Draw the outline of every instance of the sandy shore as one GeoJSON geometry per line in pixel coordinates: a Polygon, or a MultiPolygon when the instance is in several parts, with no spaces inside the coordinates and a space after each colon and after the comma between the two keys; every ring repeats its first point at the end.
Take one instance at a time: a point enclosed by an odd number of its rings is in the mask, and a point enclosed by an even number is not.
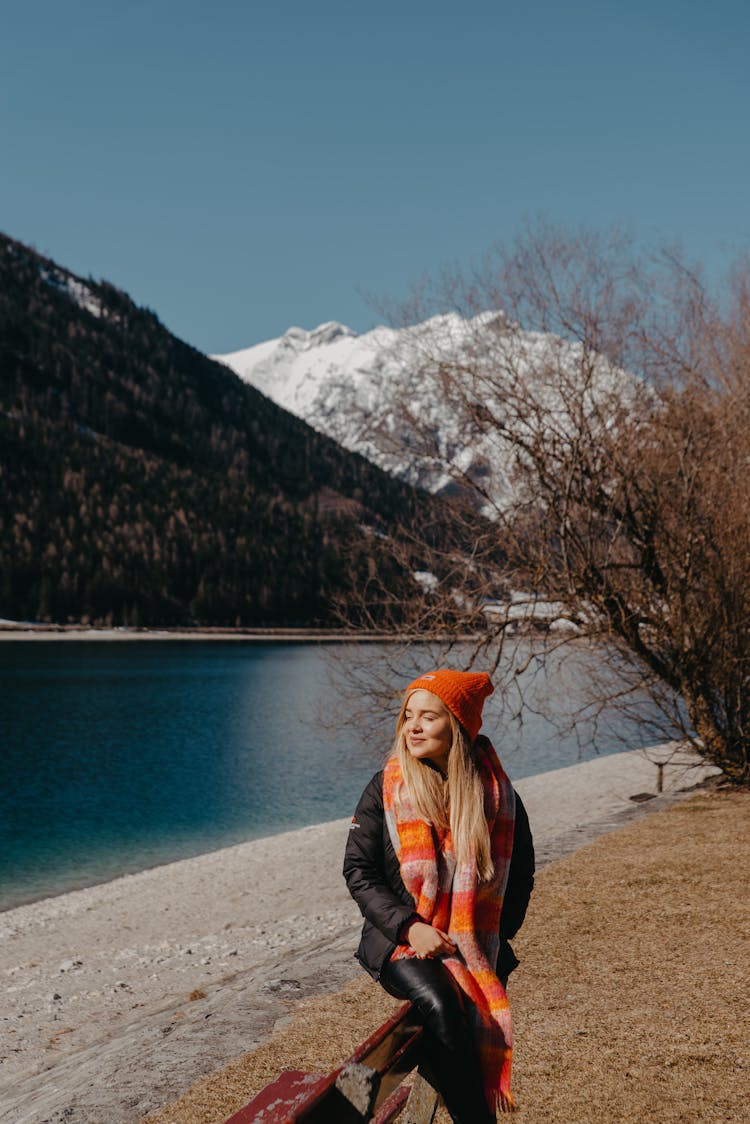
{"type": "MultiPolygon", "coordinates": [[[[263,1041],[288,1014],[289,1000],[335,991],[360,971],[352,959],[360,921],[339,874],[348,819],[241,845],[0,913],[0,967],[4,991],[0,1077],[0,1120],[14,1124],[130,1122],[168,1102],[198,1078],[263,1041]]],[[[529,812],[541,866],[633,819],[681,799],[711,773],[684,754],[666,749],[607,757],[517,782],[529,812]],[[657,795],[658,761],[668,761],[662,772],[664,791],[657,795]]]]}

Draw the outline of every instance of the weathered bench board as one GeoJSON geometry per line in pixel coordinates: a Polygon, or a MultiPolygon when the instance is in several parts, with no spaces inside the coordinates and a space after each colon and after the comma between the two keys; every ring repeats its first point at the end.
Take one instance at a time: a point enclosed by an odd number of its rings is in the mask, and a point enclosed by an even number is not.
{"type": "Polygon", "coordinates": [[[227,1120],[227,1124],[387,1124],[399,1117],[399,1124],[432,1124],[439,1100],[433,1088],[417,1073],[411,1090],[401,1082],[422,1061],[422,1026],[416,1018],[411,1003],[407,1003],[376,1031],[339,1067],[327,1074],[313,1074],[298,1070],[286,1070],[245,1106],[227,1120]]]}

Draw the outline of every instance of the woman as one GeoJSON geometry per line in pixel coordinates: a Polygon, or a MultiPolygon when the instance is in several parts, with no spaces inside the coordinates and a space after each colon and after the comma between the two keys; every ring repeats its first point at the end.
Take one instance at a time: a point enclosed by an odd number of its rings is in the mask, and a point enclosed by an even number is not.
{"type": "Polygon", "coordinates": [[[487,674],[442,669],[420,676],[408,686],[398,719],[395,742],[385,767],[366,787],[351,823],[343,874],[365,920],[357,959],[392,996],[413,1001],[427,1030],[428,1068],[455,1124],[491,1124],[497,1107],[507,1112],[514,1107],[510,1091],[511,1026],[505,984],[517,961],[508,943],[522,924],[533,885],[534,857],[528,818],[488,739],[479,735],[483,703],[494,688],[487,674]]]}

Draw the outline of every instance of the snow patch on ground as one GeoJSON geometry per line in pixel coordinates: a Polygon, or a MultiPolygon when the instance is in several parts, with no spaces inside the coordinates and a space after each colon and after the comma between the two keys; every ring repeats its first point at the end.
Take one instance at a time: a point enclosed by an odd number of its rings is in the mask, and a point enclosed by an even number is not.
{"type": "Polygon", "coordinates": [[[64,293],[80,307],[98,318],[102,318],[104,307],[100,298],[95,295],[89,287],[75,277],[60,270],[42,267],[40,271],[43,281],[64,293]]]}

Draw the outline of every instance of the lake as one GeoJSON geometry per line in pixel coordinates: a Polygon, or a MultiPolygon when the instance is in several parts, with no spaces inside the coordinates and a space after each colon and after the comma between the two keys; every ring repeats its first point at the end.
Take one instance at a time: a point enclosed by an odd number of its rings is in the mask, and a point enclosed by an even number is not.
{"type": "MultiPolygon", "coordinates": [[[[366,655],[379,659],[377,646],[234,642],[156,641],[0,641],[0,909],[254,838],[351,814],[364,785],[383,760],[397,707],[381,729],[363,720],[342,694],[335,669],[366,655]]],[[[581,744],[582,726],[562,735],[549,720],[530,712],[520,728],[508,720],[498,693],[486,702],[484,731],[491,736],[511,777],[516,779],[643,744],[643,729],[617,715],[598,727],[595,746],[581,744]]],[[[567,664],[565,681],[557,671],[534,682],[535,709],[570,711],[586,687],[592,656],[584,651],[567,664]]],[[[393,686],[398,689],[411,678],[412,667],[393,686]]]]}

